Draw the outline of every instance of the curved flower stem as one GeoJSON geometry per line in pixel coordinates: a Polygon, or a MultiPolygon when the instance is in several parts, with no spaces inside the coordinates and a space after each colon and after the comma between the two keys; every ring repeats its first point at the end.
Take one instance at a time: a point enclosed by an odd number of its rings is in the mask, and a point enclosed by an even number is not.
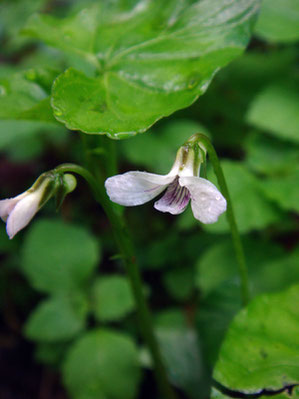
{"type": "Polygon", "coordinates": [[[230,226],[233,243],[237,261],[238,262],[240,278],[241,282],[241,290],[243,306],[247,304],[249,300],[249,292],[248,271],[247,267],[243,248],[234,213],[231,199],[223,172],[216,152],[211,142],[205,135],[201,134],[196,134],[196,139],[194,139],[200,146],[201,142],[203,146],[207,151],[212,164],[215,173],[222,193],[225,197],[227,201],[227,219],[230,226]]]}
{"type": "Polygon", "coordinates": [[[150,351],[154,365],[155,375],[162,399],[176,399],[177,397],[174,391],[168,381],[166,372],[160,351],[152,326],[151,315],[143,293],[142,282],[135,256],[131,239],[123,219],[121,215],[113,208],[107,196],[103,185],[98,183],[94,177],[87,169],[75,164],[62,164],[55,168],[56,171],[61,173],[70,172],[78,174],[84,178],[92,189],[96,201],[101,204],[112,226],[115,236],[131,285],[136,304],[140,325],[141,332],[146,343],[150,351]]]}

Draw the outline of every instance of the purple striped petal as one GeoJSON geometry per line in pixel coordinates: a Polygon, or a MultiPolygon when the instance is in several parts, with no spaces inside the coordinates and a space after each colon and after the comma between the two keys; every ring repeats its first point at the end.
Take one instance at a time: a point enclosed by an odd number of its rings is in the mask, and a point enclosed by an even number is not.
{"type": "Polygon", "coordinates": [[[163,197],[154,204],[154,208],[162,212],[168,212],[174,215],[182,213],[185,209],[189,203],[190,195],[189,191],[186,187],[182,187],[179,183],[178,176],[168,187],[163,197]]]}

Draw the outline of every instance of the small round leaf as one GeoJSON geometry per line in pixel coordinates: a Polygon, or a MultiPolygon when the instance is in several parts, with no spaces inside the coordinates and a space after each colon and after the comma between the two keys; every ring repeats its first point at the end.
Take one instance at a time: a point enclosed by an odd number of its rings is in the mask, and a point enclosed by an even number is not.
{"type": "Polygon", "coordinates": [[[132,399],[136,397],[136,393],[140,377],[140,371],[138,361],[138,351],[133,341],[126,335],[106,329],[97,329],[86,334],[73,345],[67,355],[63,368],[63,374],[64,382],[70,394],[73,399],[132,399]]]}

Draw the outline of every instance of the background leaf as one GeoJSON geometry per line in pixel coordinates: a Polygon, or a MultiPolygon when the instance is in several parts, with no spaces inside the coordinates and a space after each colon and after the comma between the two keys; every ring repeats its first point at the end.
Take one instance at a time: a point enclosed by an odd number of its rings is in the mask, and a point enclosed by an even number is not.
{"type": "Polygon", "coordinates": [[[283,139],[287,139],[297,143],[299,142],[299,92],[294,88],[294,84],[282,83],[273,83],[273,84],[263,89],[252,102],[247,115],[247,119],[249,123],[255,126],[283,139]]]}
{"type": "Polygon", "coordinates": [[[246,153],[246,163],[250,168],[256,172],[272,176],[277,175],[285,174],[294,170],[294,165],[299,161],[299,146],[289,141],[281,140],[273,136],[266,135],[261,132],[251,132],[247,138],[245,145],[246,153]]]}
{"type": "Polygon", "coordinates": [[[72,338],[85,328],[85,320],[87,315],[88,305],[87,299],[82,295],[78,294],[74,294],[69,296],[61,296],[50,298],[40,303],[31,314],[25,325],[25,333],[27,337],[33,340],[45,342],[54,342],[62,340],[63,341],[72,338]]]}
{"type": "Polygon", "coordinates": [[[194,272],[193,268],[188,267],[185,265],[179,268],[174,268],[165,273],[163,281],[166,288],[172,297],[179,301],[183,301],[188,299],[193,291],[194,285],[194,272]]]}
{"type": "Polygon", "coordinates": [[[162,354],[164,358],[169,377],[172,383],[186,392],[190,398],[207,397],[209,383],[203,361],[198,337],[195,330],[190,328],[162,327],[156,330],[162,354]]]}
{"type": "MultiPolygon", "coordinates": [[[[275,222],[279,219],[277,211],[273,205],[266,199],[261,190],[259,180],[245,168],[243,164],[239,162],[223,161],[221,164],[232,200],[236,217],[238,224],[239,232],[244,233],[253,230],[261,229],[270,224],[275,222]]],[[[229,226],[224,212],[219,218],[217,223],[210,225],[205,225],[204,227],[207,231],[220,233],[229,231],[229,226]]],[[[217,184],[214,174],[210,173],[211,180],[217,184]]]]}
{"type": "Polygon", "coordinates": [[[201,298],[196,313],[196,325],[202,340],[204,354],[210,366],[215,364],[221,344],[229,325],[232,319],[235,315],[242,307],[240,295],[240,288],[236,283],[229,281],[224,283],[205,297],[201,298]]]}
{"type": "Polygon", "coordinates": [[[298,193],[297,191],[299,175],[299,168],[293,165],[293,170],[288,174],[270,178],[264,181],[262,187],[265,194],[272,200],[276,202],[284,209],[299,212],[298,193]]]}
{"type": "Polygon", "coordinates": [[[118,320],[124,317],[135,308],[134,301],[128,280],[124,277],[115,275],[116,276],[104,276],[99,278],[95,281],[92,289],[93,307],[94,313],[97,319],[104,322],[118,320]]]}
{"type": "Polygon", "coordinates": [[[63,374],[65,385],[74,399],[102,399],[106,398],[117,399],[130,399],[134,398],[137,390],[140,377],[140,373],[138,361],[138,353],[134,343],[128,336],[112,330],[101,329],[97,329],[86,334],[75,343],[70,349],[67,355],[63,368],[63,374]]]}
{"type": "Polygon", "coordinates": [[[296,41],[299,39],[298,25],[299,23],[299,5],[297,0],[263,0],[259,18],[255,28],[255,33],[259,36],[271,42],[277,42],[286,43],[296,41]]]}
{"type": "MultiPolygon", "coordinates": [[[[244,237],[242,241],[248,266],[251,292],[252,295],[263,292],[279,290],[285,288],[293,282],[299,281],[299,252],[298,248],[291,251],[287,252],[280,246],[264,240],[258,240],[248,237],[244,237]]],[[[197,268],[196,283],[204,296],[215,290],[223,283],[229,281],[239,284],[238,266],[232,243],[230,239],[221,241],[207,249],[200,257],[197,264],[197,268]]]]}
{"type": "Polygon", "coordinates": [[[23,269],[26,276],[37,290],[49,293],[55,293],[71,292],[80,288],[84,287],[98,263],[100,254],[98,242],[90,233],[83,228],[73,225],[69,225],[57,220],[41,220],[33,225],[26,238],[23,250],[23,269]]]}
{"type": "Polygon", "coordinates": [[[45,72],[42,76],[39,71],[29,70],[30,71],[12,74],[9,77],[0,79],[0,119],[33,120],[55,123],[58,123],[53,116],[52,110],[50,106],[49,91],[49,77],[51,76],[53,80],[56,75],[55,71],[49,75],[45,72]]]}

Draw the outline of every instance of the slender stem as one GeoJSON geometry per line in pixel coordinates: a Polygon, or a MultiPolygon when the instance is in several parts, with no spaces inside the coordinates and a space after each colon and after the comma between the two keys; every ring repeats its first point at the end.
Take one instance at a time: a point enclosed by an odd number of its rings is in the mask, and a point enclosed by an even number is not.
{"type": "Polygon", "coordinates": [[[206,149],[208,153],[222,193],[227,201],[227,210],[226,214],[228,222],[230,226],[232,238],[239,270],[241,283],[241,290],[243,306],[247,304],[249,300],[249,292],[248,271],[247,267],[243,248],[235,217],[232,203],[224,175],[216,152],[213,146],[208,138],[204,135],[198,133],[198,143],[202,143],[206,149]]]}
{"type": "Polygon", "coordinates": [[[107,136],[103,136],[103,145],[106,150],[105,153],[106,157],[106,161],[107,175],[110,176],[117,174],[117,154],[116,150],[115,141],[106,137],[107,136]]]}
{"type": "Polygon", "coordinates": [[[62,173],[69,172],[77,173],[87,181],[91,188],[95,198],[102,206],[110,221],[129,279],[137,307],[137,311],[140,323],[140,327],[142,335],[150,350],[154,365],[154,369],[156,378],[161,395],[163,399],[176,399],[177,397],[174,391],[168,381],[166,372],[160,351],[152,326],[151,315],[143,293],[142,282],[135,256],[131,238],[121,215],[113,209],[102,184],[98,184],[97,180],[93,176],[87,169],[75,164],[63,164],[58,166],[55,170],[62,173]]]}

